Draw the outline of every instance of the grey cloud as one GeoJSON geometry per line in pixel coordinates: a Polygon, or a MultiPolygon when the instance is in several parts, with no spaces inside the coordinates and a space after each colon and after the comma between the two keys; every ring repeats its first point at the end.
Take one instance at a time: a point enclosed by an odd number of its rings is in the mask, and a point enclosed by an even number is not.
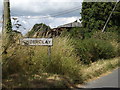
{"type": "MultiPolygon", "coordinates": [[[[45,2],[47,3],[43,2],[36,3],[38,2],[32,4],[31,2],[30,4],[25,6],[26,5],[22,5],[22,7],[19,5],[15,6],[17,5],[13,6],[15,5],[12,6],[11,4],[12,8],[11,6],[11,13],[12,15],[16,15],[21,16],[21,15],[26,16],[31,16],[29,15],[34,16],[42,15],[46,16],[44,15],[60,14],[60,12],[62,13],[67,12],[71,10],[72,12],[73,7],[75,10],[75,7],[79,7],[77,8],[81,7],[81,3],[71,2],[60,2],[62,3],[54,2],[47,2],[49,3],[45,2]]],[[[80,12],[80,10],[76,10],[75,12],[74,10],[74,13],[69,13],[67,16],[66,14],[60,15],[60,17],[75,16],[79,14],[75,14],[76,12],[80,12]]]]}
{"type": "MultiPolygon", "coordinates": [[[[73,0],[68,0],[66,1],[68,2],[63,2],[67,0],[64,0],[59,1],[57,0],[23,0],[25,1],[21,0],[10,0],[11,8],[11,13],[12,17],[13,15],[18,17],[18,20],[20,20],[20,23],[27,29],[19,28],[21,29],[17,31],[21,31],[24,34],[28,32],[32,27],[34,24],[39,23],[44,23],[52,27],[53,28],[63,24],[75,21],[75,20],[80,18],[80,9],[79,9],[75,11],[73,10],[75,12],[67,13],[68,12],[75,7],[81,7],[81,2],[73,2],[73,0]],[[44,18],[40,19],[41,18],[33,19],[27,19],[23,17],[20,16],[27,16],[25,17],[32,16],[30,17],[35,16],[49,16],[47,15],[51,16],[48,18],[44,18]],[[51,17],[53,15],[58,15],[56,14],[60,14],[62,15],[55,17],[51,17]],[[64,13],[62,14],[60,13],[64,13]]],[[[0,0],[0,7],[2,10],[1,3],[2,1],[0,0]]],[[[3,11],[0,11],[0,15],[2,12],[3,11]]]]}
{"type": "MultiPolygon", "coordinates": [[[[43,16],[48,15],[55,14],[59,13],[58,14],[61,12],[67,12],[65,11],[70,10],[75,7],[79,7],[77,8],[81,7],[81,2],[74,2],[71,0],[60,0],[62,1],[54,0],[48,0],[50,1],[46,0],[23,0],[25,1],[19,0],[10,0],[11,10],[11,15],[18,16],[32,16],[45,15],[43,16]],[[68,2],[63,2],[66,1],[68,2]]],[[[79,15],[74,13],[79,12],[80,12],[80,10],[76,10],[78,11],[74,11],[73,13],[69,13],[68,15],[65,14],[59,16],[61,17],[76,16],[77,16],[79,15]]],[[[3,10],[2,3],[3,5],[3,0],[0,0],[0,16],[2,13],[2,8],[3,10]]]]}

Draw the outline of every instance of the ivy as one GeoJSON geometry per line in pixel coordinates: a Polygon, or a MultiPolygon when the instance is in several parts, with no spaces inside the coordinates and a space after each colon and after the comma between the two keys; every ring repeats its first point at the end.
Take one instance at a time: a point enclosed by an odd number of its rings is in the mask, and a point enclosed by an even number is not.
{"type": "Polygon", "coordinates": [[[6,25],[6,33],[8,33],[12,32],[12,29],[11,20],[8,20],[7,24],[6,25]]]}

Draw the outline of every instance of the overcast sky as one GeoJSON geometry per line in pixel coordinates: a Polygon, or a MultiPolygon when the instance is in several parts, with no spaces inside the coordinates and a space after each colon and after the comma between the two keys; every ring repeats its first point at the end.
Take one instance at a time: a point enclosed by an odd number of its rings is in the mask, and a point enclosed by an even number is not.
{"type": "MultiPolygon", "coordinates": [[[[23,27],[22,26],[19,30],[20,31],[24,34],[28,32],[28,30],[30,30],[33,26],[34,24],[39,23],[44,23],[48,25],[53,28],[58,26],[64,24],[72,22],[76,20],[78,20],[81,18],[80,14],[82,5],[82,1],[84,0],[10,0],[11,12],[11,14],[12,18],[14,17],[17,17],[20,23],[23,27]],[[22,27],[27,28],[26,29],[22,29],[24,28],[22,27]]],[[[0,0],[0,22],[2,18],[1,19],[3,7],[2,3],[3,5],[3,0],[0,0]]],[[[12,20],[12,24],[13,22],[13,18],[12,20]]],[[[0,27],[1,29],[1,25],[0,23],[0,27]]]]}
{"type": "MultiPolygon", "coordinates": [[[[17,17],[19,21],[19,22],[24,26],[22,27],[21,27],[19,31],[20,31],[25,34],[29,30],[33,27],[34,24],[39,23],[44,23],[48,25],[53,28],[63,24],[69,23],[80,19],[80,12],[82,5],[81,7],[82,3],[82,0],[59,0],[61,1],[55,0],[10,0],[11,12],[11,16],[13,17],[17,17]],[[23,28],[24,27],[25,28],[27,29],[23,29],[23,28]]],[[[1,4],[3,4],[3,0],[0,0],[0,16],[1,16],[2,16],[3,5],[1,4]]],[[[0,17],[0,18],[1,21],[1,17],[0,17]]],[[[13,24],[13,19],[12,22],[13,24]]]]}

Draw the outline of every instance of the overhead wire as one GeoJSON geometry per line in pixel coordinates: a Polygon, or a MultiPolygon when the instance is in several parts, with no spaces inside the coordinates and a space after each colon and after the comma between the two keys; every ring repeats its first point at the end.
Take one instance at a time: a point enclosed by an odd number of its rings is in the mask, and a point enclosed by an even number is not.
{"type": "Polygon", "coordinates": [[[81,8],[80,6],[78,7],[79,6],[69,9],[65,10],[55,13],[49,14],[52,16],[54,16],[64,13],[75,11],[81,8]]]}
{"type": "Polygon", "coordinates": [[[25,17],[28,19],[40,19],[53,17],[64,15],[72,12],[80,9],[81,8],[76,8],[76,9],[68,11],[55,14],[47,16],[37,17],[29,17],[31,18],[25,17]]]}
{"type": "MultiPolygon", "coordinates": [[[[30,23],[29,22],[28,19],[45,19],[45,18],[50,18],[50,17],[57,17],[57,16],[61,16],[61,15],[67,14],[76,11],[76,10],[80,10],[81,7],[79,6],[70,9],[64,10],[56,13],[51,13],[49,16],[40,16],[39,17],[37,16],[37,17],[31,17],[30,18],[28,16],[25,16],[25,15],[19,15],[19,14],[14,13],[11,9],[11,16],[15,17],[16,16],[17,17],[17,16],[20,16],[21,17],[24,18],[24,21],[26,21],[30,25],[30,23]],[[26,20],[25,19],[26,19],[26,20]]],[[[22,25],[23,29],[26,29],[26,28],[24,28],[24,26],[22,25]]]]}
{"type": "Polygon", "coordinates": [[[65,10],[64,10],[60,12],[54,13],[52,13],[47,16],[43,16],[31,17],[29,18],[28,16],[20,15],[16,14],[12,12],[12,16],[16,16],[14,15],[19,16],[20,16],[27,19],[38,19],[39,18],[40,19],[54,17],[59,16],[69,13],[73,12],[77,10],[80,10],[81,7],[80,6],[78,7],[78,6],[73,8],[65,10]]]}

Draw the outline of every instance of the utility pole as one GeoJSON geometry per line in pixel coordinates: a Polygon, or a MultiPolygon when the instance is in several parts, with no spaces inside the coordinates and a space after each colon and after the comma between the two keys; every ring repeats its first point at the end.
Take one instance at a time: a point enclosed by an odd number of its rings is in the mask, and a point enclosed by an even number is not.
{"type": "Polygon", "coordinates": [[[118,1],[117,0],[113,9],[108,18],[102,30],[102,32],[104,32],[107,25],[112,15],[112,14],[114,11],[116,7],[118,2],[119,2],[119,0],[118,1]]]}
{"type": "Polygon", "coordinates": [[[3,5],[4,5],[3,16],[3,31],[2,29],[3,34],[5,34],[10,31],[12,30],[11,20],[10,15],[10,4],[9,0],[4,0],[3,5]]]}
{"type": "Polygon", "coordinates": [[[7,54],[7,50],[11,43],[12,39],[11,35],[12,31],[12,28],[10,14],[10,4],[9,0],[4,0],[3,3],[4,6],[2,7],[4,8],[3,11],[3,22],[2,35],[2,42],[3,52],[1,53],[7,54]]]}

